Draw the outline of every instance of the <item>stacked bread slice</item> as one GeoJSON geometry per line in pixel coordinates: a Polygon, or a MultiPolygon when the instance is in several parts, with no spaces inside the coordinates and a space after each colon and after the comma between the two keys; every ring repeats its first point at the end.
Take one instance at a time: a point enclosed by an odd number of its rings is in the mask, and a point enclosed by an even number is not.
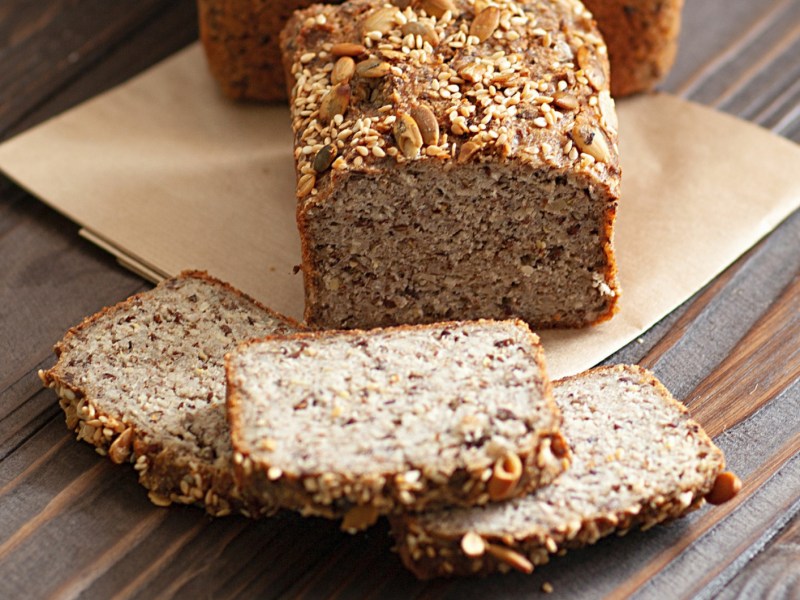
{"type": "Polygon", "coordinates": [[[235,511],[248,511],[232,478],[232,453],[225,413],[224,356],[239,343],[256,335],[296,332],[300,325],[271,311],[235,289],[201,272],[187,271],[150,290],[97,313],[69,331],[53,350],[59,358],[55,366],[39,374],[45,386],[55,389],[70,429],[116,463],[132,462],[153,503],[166,506],[171,503],[204,504],[208,513],[219,516],[235,511]]]}
{"type": "Polygon", "coordinates": [[[239,481],[260,501],[333,518],[345,516],[344,528],[356,530],[375,521],[377,515],[404,510],[416,511],[449,506],[471,506],[524,494],[552,481],[567,466],[566,445],[559,431],[561,418],[554,404],[538,339],[522,321],[479,321],[361,331],[311,333],[244,343],[228,360],[228,406],[239,481]]]}
{"type": "Polygon", "coordinates": [[[234,511],[257,517],[285,507],[305,514],[343,519],[344,530],[355,531],[371,525],[381,513],[390,515],[402,561],[419,577],[487,573],[515,568],[528,572],[558,551],[592,543],[608,533],[678,517],[702,505],[706,496],[723,502],[736,492],[729,474],[720,475],[725,463],[721,452],[666,389],[646,370],[629,366],[601,368],[550,385],[539,340],[520,320],[455,322],[362,331],[303,333],[300,326],[203,273],[188,272],[103,311],[70,330],[56,348],[58,363],[40,376],[58,394],[70,428],[116,462],[132,462],[155,504],[198,503],[218,517],[234,511]]]}

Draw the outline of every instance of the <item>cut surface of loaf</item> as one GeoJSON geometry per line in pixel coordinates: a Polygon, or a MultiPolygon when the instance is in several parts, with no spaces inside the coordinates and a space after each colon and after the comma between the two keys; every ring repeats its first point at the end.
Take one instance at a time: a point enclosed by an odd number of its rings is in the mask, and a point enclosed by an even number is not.
{"type": "Polygon", "coordinates": [[[40,375],[44,384],[57,392],[69,428],[116,463],[133,462],[142,485],[148,489],[152,501],[163,506],[172,502],[204,504],[209,514],[222,515],[245,508],[233,480],[230,439],[225,413],[224,355],[242,341],[262,334],[295,332],[298,325],[269,310],[233,288],[201,272],[187,271],[123,302],[103,310],[74,327],[54,348],[58,360],[55,366],[40,375]]]}
{"type": "Polygon", "coordinates": [[[360,328],[457,319],[518,317],[537,327],[578,327],[611,318],[619,294],[611,240],[620,180],[615,107],[609,93],[606,48],[588,12],[577,0],[525,1],[421,0],[402,10],[375,0],[353,0],[337,6],[316,6],[297,12],[282,33],[283,56],[295,82],[291,98],[297,173],[298,215],[308,323],[325,328],[360,328]]]}
{"type": "Polygon", "coordinates": [[[680,29],[683,0],[584,0],[584,4],[593,14],[607,44],[611,69],[611,91],[615,98],[650,90],[667,75],[675,59],[680,29]]]}
{"type": "Polygon", "coordinates": [[[312,333],[245,343],[227,358],[228,410],[238,478],[242,489],[260,501],[330,518],[345,517],[343,529],[358,529],[371,523],[379,514],[447,505],[472,505],[514,496],[549,482],[567,465],[567,451],[559,432],[560,416],[553,403],[539,340],[521,321],[480,321],[366,331],[312,333]]]}
{"type": "Polygon", "coordinates": [[[563,414],[563,431],[573,450],[572,466],[550,485],[524,497],[479,508],[449,510],[393,518],[393,530],[403,562],[420,578],[487,573],[515,568],[529,573],[535,565],[547,563],[550,555],[561,550],[595,543],[600,537],[641,524],[645,527],[682,515],[701,506],[724,466],[724,455],[653,375],[636,366],[603,367],[555,383],[554,397],[563,414]]]}

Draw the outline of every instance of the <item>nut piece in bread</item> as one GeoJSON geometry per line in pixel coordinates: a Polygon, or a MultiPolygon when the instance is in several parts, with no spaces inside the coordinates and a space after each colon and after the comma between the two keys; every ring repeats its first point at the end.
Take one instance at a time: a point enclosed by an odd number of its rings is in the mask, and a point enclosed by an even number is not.
{"type": "MultiPolygon", "coordinates": [[[[242,503],[239,491],[233,482],[231,446],[224,408],[225,392],[224,355],[242,341],[261,334],[297,332],[299,325],[269,310],[237,290],[201,272],[187,271],[119,304],[103,310],[74,327],[54,348],[59,361],[50,369],[39,374],[45,386],[56,390],[70,429],[116,463],[133,463],[141,484],[149,490],[149,498],[158,505],[177,503],[204,505],[209,514],[220,516],[234,512],[254,513],[242,503]]],[[[258,510],[269,513],[273,507],[262,501],[258,510]]]]}
{"type": "Polygon", "coordinates": [[[337,6],[319,5],[297,12],[281,35],[285,62],[294,82],[291,100],[298,182],[298,225],[301,239],[307,322],[323,328],[360,328],[459,319],[519,317],[535,327],[581,327],[613,316],[619,292],[611,240],[620,182],[615,109],[609,93],[606,47],[589,13],[575,0],[499,0],[490,6],[480,0],[448,0],[447,7],[417,1],[402,9],[374,0],[353,0],[337,6]],[[364,48],[349,80],[331,81],[337,65],[336,51],[345,44],[364,48]]]}
{"type": "Polygon", "coordinates": [[[724,455],[655,377],[641,367],[620,365],[600,368],[554,383],[554,397],[564,416],[563,430],[573,448],[572,466],[550,485],[525,497],[483,507],[441,511],[392,517],[392,528],[403,563],[419,577],[480,574],[515,569],[530,573],[536,565],[544,565],[555,552],[595,543],[600,538],[614,532],[621,534],[638,524],[644,529],[666,520],[677,518],[701,506],[710,492],[712,499],[729,500],[734,493],[736,477],[723,472],[724,455]]]}
{"type": "Polygon", "coordinates": [[[355,531],[371,524],[381,514],[454,505],[469,506],[518,496],[549,482],[568,465],[567,448],[559,432],[560,415],[554,405],[538,338],[520,321],[476,321],[362,331],[312,333],[247,342],[227,357],[228,407],[237,479],[255,505],[263,498],[307,515],[344,518],[343,529],[355,531]]]}

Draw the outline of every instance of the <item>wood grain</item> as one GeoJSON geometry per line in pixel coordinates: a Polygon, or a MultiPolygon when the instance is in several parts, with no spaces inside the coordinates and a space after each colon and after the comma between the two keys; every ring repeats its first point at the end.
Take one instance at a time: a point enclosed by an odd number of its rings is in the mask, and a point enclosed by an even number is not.
{"type": "MultiPolygon", "coordinates": [[[[114,466],[68,433],[51,391],[40,389],[36,371],[52,362],[50,346],[84,316],[149,286],[77,236],[77,228],[7,180],[0,177],[0,515],[0,597],[84,598],[257,597],[446,597],[462,599],[537,595],[546,580],[556,586],[552,597],[598,597],[631,593],[643,598],[690,597],[744,598],[799,595],[800,463],[797,416],[800,410],[800,213],[795,214],[700,293],[608,361],[639,361],[654,369],[667,386],[691,405],[697,417],[717,435],[731,467],[742,475],[746,487],[733,504],[702,510],[685,519],[650,531],[601,541],[598,547],[570,553],[528,577],[516,574],[479,580],[417,582],[393,554],[385,522],[357,537],[341,534],[335,523],[288,514],[254,523],[238,517],[212,520],[192,507],[157,508],[149,503],[131,468],[114,466]]],[[[0,10],[0,140],[131,77],[196,38],[194,1],[8,0],[0,10]]],[[[728,0],[687,0],[681,52],[663,88],[763,125],[788,138],[800,142],[800,4],[793,0],[767,0],[733,3],[728,0]]]]}

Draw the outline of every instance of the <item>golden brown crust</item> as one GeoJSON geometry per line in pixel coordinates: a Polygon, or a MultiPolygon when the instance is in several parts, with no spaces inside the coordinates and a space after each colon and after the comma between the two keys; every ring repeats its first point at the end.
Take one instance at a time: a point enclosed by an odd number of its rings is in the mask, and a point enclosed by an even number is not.
{"type": "Polygon", "coordinates": [[[611,66],[611,92],[616,98],[650,90],[665,77],[673,63],[677,49],[683,0],[584,0],[584,4],[593,14],[607,44],[611,66]]]}
{"type": "MultiPolygon", "coordinates": [[[[164,506],[174,503],[203,505],[208,513],[215,516],[223,516],[235,512],[254,512],[244,504],[233,482],[232,469],[228,466],[217,467],[201,461],[194,461],[153,439],[151,435],[128,422],[123,414],[112,414],[85,391],[79,382],[65,372],[62,356],[79,334],[99,321],[130,310],[154,291],[149,290],[133,296],[113,306],[106,307],[70,329],[54,347],[54,352],[59,359],[55,365],[46,371],[38,372],[43,385],[54,390],[58,396],[61,408],[65,411],[67,427],[75,432],[78,440],[83,440],[95,446],[97,452],[118,464],[132,463],[139,476],[139,481],[148,491],[149,498],[157,505],[164,506]]],[[[213,277],[204,271],[187,270],[158,285],[166,285],[185,279],[197,279],[221,288],[257,307],[275,319],[293,328],[302,329],[300,324],[265,307],[260,303],[227,283],[213,277]]]]}
{"type": "Polygon", "coordinates": [[[272,102],[284,101],[287,96],[278,40],[281,29],[294,10],[309,6],[314,0],[198,0],[198,11],[200,36],[207,58],[210,71],[227,97],[238,100],[252,100],[272,102]]]}

